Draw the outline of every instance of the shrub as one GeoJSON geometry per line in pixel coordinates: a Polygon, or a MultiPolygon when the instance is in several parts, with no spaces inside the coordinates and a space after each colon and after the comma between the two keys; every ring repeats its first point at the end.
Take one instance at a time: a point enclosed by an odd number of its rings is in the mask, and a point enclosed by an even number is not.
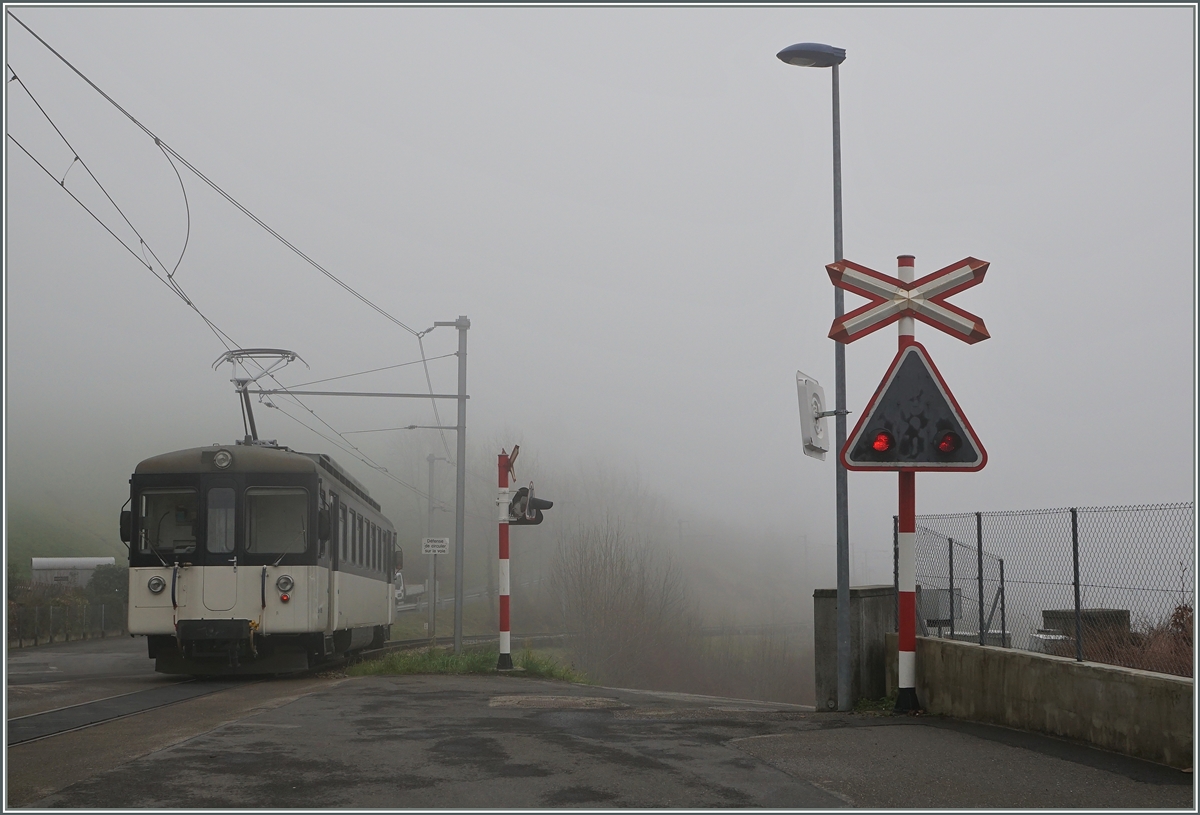
{"type": "Polygon", "coordinates": [[[128,567],[120,564],[105,564],[97,567],[94,571],[85,591],[91,602],[98,603],[118,601],[125,604],[128,599],[128,567]]]}

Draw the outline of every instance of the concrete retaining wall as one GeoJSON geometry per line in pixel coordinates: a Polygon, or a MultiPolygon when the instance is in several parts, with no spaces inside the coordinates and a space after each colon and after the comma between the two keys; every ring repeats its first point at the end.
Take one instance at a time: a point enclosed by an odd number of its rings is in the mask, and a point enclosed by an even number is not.
{"type": "MultiPolygon", "coordinates": [[[[1193,737],[1193,679],[1029,652],[920,636],[917,640],[917,696],[927,712],[1049,734],[1086,742],[1101,748],[1181,768],[1192,767],[1193,737]]],[[[896,692],[897,639],[894,633],[887,634],[887,693],[896,692]]]]}

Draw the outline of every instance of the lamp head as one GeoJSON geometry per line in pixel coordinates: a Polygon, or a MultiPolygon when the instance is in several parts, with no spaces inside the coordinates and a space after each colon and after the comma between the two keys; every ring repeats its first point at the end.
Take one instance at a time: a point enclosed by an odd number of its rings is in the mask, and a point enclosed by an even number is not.
{"type": "Polygon", "coordinates": [[[789,64],[804,67],[815,67],[824,68],[840,64],[844,61],[846,54],[845,49],[818,43],[798,43],[790,46],[780,51],[776,56],[782,61],[789,64]]]}

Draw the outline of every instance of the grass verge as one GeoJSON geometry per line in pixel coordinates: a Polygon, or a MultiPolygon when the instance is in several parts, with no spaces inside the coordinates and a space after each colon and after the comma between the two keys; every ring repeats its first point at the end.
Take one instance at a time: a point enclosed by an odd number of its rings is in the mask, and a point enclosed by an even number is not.
{"type": "MultiPolygon", "coordinates": [[[[365,661],[348,667],[345,674],[352,676],[383,675],[433,674],[463,675],[468,674],[497,674],[498,650],[472,650],[456,656],[451,650],[436,648],[395,652],[379,659],[365,661]]],[[[587,681],[583,675],[571,668],[562,665],[551,657],[529,650],[514,655],[514,665],[522,670],[518,675],[583,683],[587,681]]]]}
{"type": "Polygon", "coordinates": [[[867,699],[860,699],[855,705],[854,712],[859,713],[883,716],[893,715],[897,699],[896,695],[873,700],[867,699]]]}

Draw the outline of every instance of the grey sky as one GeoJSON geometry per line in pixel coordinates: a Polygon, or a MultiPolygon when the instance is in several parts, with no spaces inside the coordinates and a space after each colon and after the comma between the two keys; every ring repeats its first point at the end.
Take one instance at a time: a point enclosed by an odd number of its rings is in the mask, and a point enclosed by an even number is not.
{"type": "MultiPolygon", "coordinates": [[[[980,474],[924,474],[917,482],[917,513],[1185,501],[1194,495],[1195,293],[1195,7],[1161,8],[9,8],[168,144],[305,252],[413,329],[469,315],[469,426],[473,439],[512,438],[537,457],[545,480],[556,466],[592,461],[631,471],[702,519],[718,513],[746,530],[807,539],[832,584],[833,464],[803,457],[793,373],[800,368],[833,388],[832,289],[823,267],[832,258],[830,72],[783,65],[774,53],[795,41],[841,45],[845,257],[892,275],[897,254],[915,254],[918,276],[970,255],[992,262],[985,282],[951,301],[983,317],[993,338],[970,347],[919,322],[916,329],[990,454],[980,474]]],[[[224,349],[196,315],[145,270],[10,141],[6,154],[6,456],[10,501],[39,487],[66,486],[115,519],[134,463],[161,450],[233,440],[242,430],[227,371],[208,367],[224,349]]],[[[291,347],[313,366],[289,368],[282,381],[297,383],[420,358],[415,339],[350,298],[181,168],[191,210],[191,236],[176,277],[205,314],[244,346],[291,347]]],[[[178,180],[152,142],[7,17],[6,58],[164,262],[179,258],[186,222],[178,180]]],[[[850,474],[851,547],[873,554],[855,578],[889,578],[895,475],[850,474]]],[[[73,158],[16,82],[6,83],[6,129],[60,177],[73,158]]],[[[428,403],[309,401],[339,431],[434,422],[428,403]]],[[[896,350],[892,326],[847,347],[848,405],[857,419],[896,350]]],[[[259,409],[260,435],[347,458],[289,420],[259,409]]],[[[124,237],[132,235],[76,165],[65,183],[124,237]]],[[[420,365],[345,383],[357,389],[421,389],[420,365]]],[[[387,433],[351,436],[397,469],[387,433]]],[[[440,328],[425,340],[431,357],[455,350],[454,331],[440,328]]],[[[435,390],[454,390],[454,360],[431,362],[435,390]]],[[[350,465],[388,500],[398,490],[350,465]]]]}

